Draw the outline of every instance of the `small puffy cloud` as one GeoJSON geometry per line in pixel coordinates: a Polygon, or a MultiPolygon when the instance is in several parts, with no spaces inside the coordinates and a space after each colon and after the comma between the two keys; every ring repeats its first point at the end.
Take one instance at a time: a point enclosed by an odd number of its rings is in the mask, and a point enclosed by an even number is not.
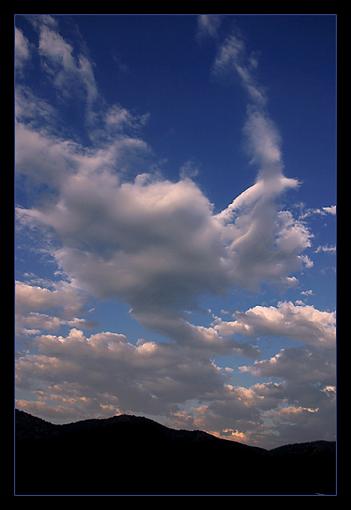
{"type": "Polygon", "coordinates": [[[306,211],[301,212],[300,219],[305,219],[312,216],[323,216],[330,215],[335,216],[336,214],[336,205],[331,205],[333,206],[328,206],[320,208],[311,208],[304,210],[306,211]]]}
{"type": "Polygon", "coordinates": [[[224,436],[224,438],[228,438],[228,437],[232,440],[245,443],[247,441],[247,437],[245,433],[236,429],[225,429],[223,430],[224,436]]]}
{"type": "Polygon", "coordinates": [[[327,395],[332,398],[335,398],[336,394],[336,387],[332,385],[326,385],[321,391],[327,395]]]}
{"type": "Polygon", "coordinates": [[[314,262],[311,260],[309,256],[305,255],[300,255],[299,257],[303,264],[306,269],[309,269],[313,267],[314,266],[314,262]]]}
{"type": "Polygon", "coordinates": [[[336,246],[328,245],[321,245],[316,248],[315,253],[324,253],[335,254],[336,252],[336,246]]]}
{"type": "Polygon", "coordinates": [[[306,297],[315,295],[314,294],[314,292],[311,289],[307,290],[301,291],[301,295],[305,296],[306,297]]]}
{"type": "Polygon", "coordinates": [[[294,277],[284,277],[286,278],[282,280],[286,285],[289,288],[294,288],[298,286],[299,282],[299,281],[296,277],[292,276],[294,277]]]}
{"type": "Polygon", "coordinates": [[[334,216],[336,215],[336,205],[331,206],[325,207],[322,208],[324,212],[327,212],[325,213],[330,214],[334,216]]]}

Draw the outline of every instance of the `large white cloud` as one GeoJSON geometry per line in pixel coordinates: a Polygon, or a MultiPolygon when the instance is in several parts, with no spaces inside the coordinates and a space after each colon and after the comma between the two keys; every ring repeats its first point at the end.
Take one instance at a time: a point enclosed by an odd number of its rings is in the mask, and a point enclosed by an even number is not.
{"type": "Polygon", "coordinates": [[[131,182],[122,181],[118,175],[118,159],[122,151],[139,149],[142,144],[138,139],[122,139],[107,147],[88,152],[69,141],[56,140],[28,127],[18,126],[17,151],[17,169],[37,179],[42,177],[54,187],[57,198],[30,209],[18,209],[22,222],[33,222],[51,228],[63,245],[54,254],[58,263],[76,284],[98,296],[120,297],[130,303],[135,313],[146,318],[146,311],[152,312],[156,308],[177,311],[178,316],[184,308],[191,306],[199,293],[221,293],[234,285],[255,289],[262,281],[284,282],[290,273],[300,270],[303,264],[300,254],[309,244],[309,231],[287,212],[277,210],[275,204],[276,192],[267,192],[265,184],[255,202],[245,204],[232,223],[213,212],[213,206],[195,183],[187,178],[174,182],[142,174],[131,182]],[[40,155],[45,148],[46,154],[45,166],[40,155]]]}

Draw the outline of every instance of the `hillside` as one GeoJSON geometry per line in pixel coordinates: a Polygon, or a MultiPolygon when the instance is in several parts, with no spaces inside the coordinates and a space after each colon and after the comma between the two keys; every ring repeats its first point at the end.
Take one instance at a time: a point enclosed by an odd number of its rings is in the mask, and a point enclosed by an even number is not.
{"type": "Polygon", "coordinates": [[[16,494],[46,494],[150,494],[154,493],[175,494],[287,494],[335,493],[335,443],[323,441],[284,446],[270,451],[231,441],[223,440],[201,431],[174,430],[142,417],[122,415],[106,419],[87,420],[63,425],[54,425],[16,409],[16,494]]]}

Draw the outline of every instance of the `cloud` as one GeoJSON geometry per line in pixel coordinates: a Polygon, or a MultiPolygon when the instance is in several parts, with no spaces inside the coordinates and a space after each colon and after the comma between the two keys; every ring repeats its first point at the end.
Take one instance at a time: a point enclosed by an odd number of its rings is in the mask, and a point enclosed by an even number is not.
{"type": "Polygon", "coordinates": [[[129,127],[136,129],[144,126],[149,118],[149,114],[145,114],[139,117],[138,116],[134,116],[125,108],[119,105],[115,105],[110,107],[105,116],[105,122],[107,126],[112,127],[116,129],[123,129],[129,127]]]}
{"type": "MultiPolygon", "coordinates": [[[[280,146],[281,142],[279,134],[271,119],[264,113],[255,109],[250,109],[244,129],[244,133],[246,134],[249,153],[251,156],[251,162],[257,165],[260,171],[260,177],[266,177],[271,178],[276,176],[280,178],[283,168],[282,156],[280,146]]],[[[283,181],[288,185],[296,187],[298,183],[293,180],[287,181],[283,181]]]]}
{"type": "Polygon", "coordinates": [[[270,359],[241,367],[241,371],[260,377],[279,378],[281,382],[256,383],[249,387],[235,386],[228,380],[234,370],[216,365],[209,356],[209,351],[187,344],[160,344],[147,340],[140,340],[135,346],[121,333],[103,332],[87,336],[80,329],[74,328],[65,336],[42,334],[34,338],[35,352],[21,354],[16,362],[18,407],[56,422],[64,422],[91,417],[103,417],[126,411],[155,417],[163,423],[184,428],[200,428],[229,439],[270,447],[286,443],[289,437],[296,437],[290,427],[295,424],[300,433],[298,441],[314,439],[313,432],[322,438],[333,439],[334,430],[333,421],[335,402],[335,351],[311,347],[283,349],[270,359]],[[21,392],[31,390],[33,398],[21,398],[21,392]]]}
{"type": "Polygon", "coordinates": [[[322,208],[324,212],[326,212],[328,214],[334,215],[335,217],[336,213],[336,205],[332,205],[334,206],[324,207],[322,208]]]}
{"type": "Polygon", "coordinates": [[[243,87],[248,94],[251,101],[258,107],[264,107],[267,100],[263,88],[258,84],[253,75],[254,70],[257,65],[257,61],[248,56],[246,46],[242,38],[239,37],[238,34],[230,34],[219,48],[214,64],[213,69],[214,73],[218,75],[229,73],[235,73],[239,78],[243,87]]]}
{"type": "Polygon", "coordinates": [[[303,265],[311,267],[306,256],[300,256],[296,254],[310,246],[311,233],[301,221],[294,219],[291,212],[279,210],[278,201],[288,189],[296,189],[299,185],[298,180],[285,177],[283,173],[284,167],[281,148],[281,136],[265,108],[266,100],[264,92],[255,79],[253,73],[257,65],[248,54],[244,40],[235,34],[231,34],[219,48],[213,69],[216,74],[237,74],[250,101],[247,110],[247,116],[244,128],[247,149],[252,163],[259,169],[255,184],[236,197],[231,204],[216,216],[225,223],[233,221],[237,231],[237,237],[232,245],[240,254],[241,265],[240,274],[249,282],[251,268],[255,274],[254,256],[265,262],[260,269],[288,286],[296,282],[296,278],[288,275],[289,271],[280,271],[283,267],[290,268],[291,272],[298,271],[303,265]]]}
{"type": "Polygon", "coordinates": [[[198,166],[195,162],[191,160],[186,160],[181,166],[179,170],[179,175],[182,180],[187,178],[191,179],[199,175],[199,170],[198,166]]]}
{"type": "Polygon", "coordinates": [[[125,335],[108,332],[103,332],[87,337],[79,329],[72,329],[66,337],[47,335],[42,335],[36,338],[37,354],[28,354],[20,357],[17,361],[17,389],[28,388],[45,392],[45,400],[50,401],[52,386],[63,382],[78,386],[80,390],[80,396],[91,398],[98,394],[109,395],[117,408],[151,414],[167,413],[177,404],[193,398],[205,398],[215,391],[219,391],[223,385],[223,374],[208,358],[200,355],[194,358],[192,351],[171,345],[145,341],[135,345],[129,342],[125,335]]]}
{"type": "MultiPolygon", "coordinates": [[[[117,136],[121,138],[122,132],[138,130],[147,124],[150,114],[135,115],[119,104],[109,106],[99,92],[94,71],[94,62],[89,58],[86,49],[76,48],[61,35],[58,22],[55,18],[45,15],[32,15],[27,18],[39,35],[39,44],[37,50],[41,60],[43,70],[54,86],[61,99],[67,101],[80,99],[84,101],[85,115],[85,126],[87,130],[87,135],[94,144],[100,144],[113,143],[117,136]]],[[[18,90],[17,98],[18,110],[22,121],[31,121],[31,125],[39,126],[42,132],[45,127],[45,132],[56,134],[53,125],[58,119],[49,119],[47,115],[43,117],[44,101],[30,95],[30,89],[18,90]],[[28,99],[30,99],[29,113],[23,107],[28,99]],[[37,105],[41,107],[35,116],[37,105]]],[[[54,112],[57,118],[59,112],[54,112]]]]}
{"type": "Polygon", "coordinates": [[[314,441],[317,437],[327,440],[335,440],[335,386],[330,386],[330,391],[325,390],[329,387],[312,380],[299,382],[297,378],[295,382],[291,381],[260,383],[254,384],[248,388],[226,384],[220,394],[214,395],[212,400],[194,405],[191,409],[185,408],[171,413],[168,423],[185,428],[200,428],[223,438],[242,441],[248,444],[271,448],[292,442],[314,441]]]}
{"type": "Polygon", "coordinates": [[[197,34],[199,38],[207,37],[216,38],[218,33],[219,28],[221,24],[221,17],[216,15],[210,15],[202,14],[197,17],[197,24],[198,30],[197,34]]]}
{"type": "Polygon", "coordinates": [[[44,14],[33,14],[25,16],[26,18],[31,24],[34,28],[38,30],[43,25],[44,25],[53,29],[58,27],[58,21],[53,16],[44,14]]]}
{"type": "Polygon", "coordinates": [[[269,359],[257,361],[252,365],[243,365],[240,370],[244,373],[248,373],[260,377],[278,377],[287,380],[293,381],[299,385],[305,382],[318,382],[333,385],[335,382],[335,350],[320,350],[316,348],[290,348],[288,349],[282,349],[276,354],[269,359]]]}
{"type": "Polygon", "coordinates": [[[297,305],[291,302],[280,302],[277,307],[272,306],[268,307],[258,306],[251,308],[245,312],[235,312],[236,320],[231,322],[224,321],[217,319],[214,323],[213,327],[221,335],[228,335],[239,334],[247,336],[282,336],[296,339],[304,342],[305,344],[313,346],[331,348],[335,347],[335,337],[336,317],[335,312],[320,311],[311,305],[297,305]]]}
{"type": "MultiPolygon", "coordinates": [[[[146,117],[137,117],[118,104],[103,111],[105,125],[122,131],[120,135],[104,144],[97,143],[89,148],[24,122],[17,124],[16,143],[16,169],[32,179],[49,185],[53,191],[45,201],[30,208],[17,208],[17,216],[23,225],[35,225],[47,229],[61,244],[50,252],[60,268],[76,286],[99,298],[122,299],[130,304],[133,316],[144,325],[163,334],[176,343],[200,347],[215,352],[236,352],[251,356],[257,355],[257,349],[250,345],[243,346],[219,337],[216,330],[193,325],[184,318],[185,311],[195,306],[198,296],[206,294],[223,294],[233,287],[256,289],[265,282],[288,286],[297,285],[297,278],[290,273],[300,271],[308,259],[300,253],[310,245],[310,233],[305,225],[294,218],[289,211],[279,210],[278,199],[286,191],[297,187],[298,181],[284,177],[279,134],[269,117],[262,109],[257,95],[252,96],[251,62],[245,63],[246,54],[239,40],[231,38],[221,53],[216,67],[224,67],[228,62],[233,64],[249,93],[257,103],[249,109],[245,130],[252,161],[260,168],[256,183],[240,195],[222,212],[214,214],[213,206],[198,186],[183,172],[179,181],[173,182],[156,175],[140,174],[133,180],[125,180],[122,162],[124,153],[146,152],[148,147],[142,139],[124,136],[126,127],[141,127],[146,117]]],[[[51,25],[43,22],[40,26],[40,53],[66,73],[77,74],[77,64],[72,48],[51,25]]]]}
{"type": "Polygon", "coordinates": [[[60,310],[63,317],[69,318],[73,318],[75,314],[81,310],[84,302],[81,293],[69,283],[64,281],[58,282],[53,282],[53,288],[51,289],[27,284],[23,282],[17,281],[15,290],[16,306],[16,312],[23,314],[34,312],[39,312],[55,310],[60,310]]]}
{"type": "Polygon", "coordinates": [[[229,439],[233,440],[237,442],[247,443],[248,442],[248,438],[245,432],[240,431],[236,429],[229,428],[227,429],[223,429],[222,434],[218,434],[215,430],[214,435],[223,439],[229,439]]]}
{"type": "Polygon", "coordinates": [[[326,245],[323,246],[321,245],[316,248],[315,253],[326,253],[335,254],[336,252],[336,246],[326,245]]]}
{"type": "Polygon", "coordinates": [[[305,268],[308,269],[312,268],[314,266],[314,262],[311,260],[309,256],[305,255],[300,255],[299,257],[301,261],[304,265],[305,268]]]}
{"type": "Polygon", "coordinates": [[[19,28],[15,27],[15,66],[17,71],[21,71],[25,64],[30,58],[30,45],[28,40],[23,33],[19,28]]]}
{"type": "Polygon", "coordinates": [[[302,220],[312,216],[325,216],[329,214],[329,215],[336,216],[336,205],[331,205],[333,206],[329,206],[320,208],[311,208],[307,209],[301,213],[300,218],[302,220]]]}
{"type": "MultiPolygon", "coordinates": [[[[257,361],[251,366],[241,366],[240,371],[259,377],[278,378],[283,382],[277,383],[276,401],[271,400],[268,406],[262,410],[261,417],[265,426],[254,429],[253,440],[264,441],[273,446],[290,442],[312,441],[317,437],[327,440],[335,440],[336,426],[335,414],[336,410],[335,389],[336,367],[335,349],[321,349],[317,346],[306,346],[308,347],[282,349],[269,359],[257,361]]],[[[271,383],[269,389],[273,389],[271,383]]]]}
{"type": "Polygon", "coordinates": [[[57,89],[64,95],[70,96],[77,83],[81,84],[85,92],[87,104],[91,107],[98,94],[97,87],[91,63],[86,56],[80,54],[75,58],[73,52],[73,47],[65,41],[58,31],[44,23],[39,24],[39,53],[43,59],[45,71],[52,79],[57,89]]]}
{"type": "Polygon", "coordinates": [[[301,295],[308,297],[309,296],[313,296],[314,294],[314,293],[310,288],[309,290],[301,291],[301,295]]]}
{"type": "Polygon", "coordinates": [[[117,145],[86,154],[76,145],[50,139],[27,128],[21,128],[19,135],[20,153],[16,163],[20,170],[30,172],[35,169],[35,177],[39,178],[42,167],[45,180],[52,179],[57,187],[57,199],[40,206],[17,210],[23,221],[51,228],[62,244],[53,254],[58,264],[78,286],[99,297],[122,298],[132,306],[134,315],[145,322],[150,321],[155,311],[166,316],[173,312],[180,319],[183,310],[194,305],[198,295],[208,292],[222,293],[231,286],[253,287],[264,281],[283,282],[289,273],[303,267],[299,253],[309,245],[309,234],[306,228],[295,221],[289,212],[276,212],[266,196],[237,216],[235,223],[225,223],[213,213],[212,205],[194,182],[187,178],[174,182],[146,176],[138,177],[132,182],[121,182],[113,169],[118,163],[118,149],[117,145]],[[39,154],[46,146],[47,162],[43,165],[39,154]],[[31,163],[38,160],[37,168],[31,163]]]}
{"type": "Polygon", "coordinates": [[[54,127],[54,131],[57,118],[56,110],[45,100],[34,95],[30,88],[20,85],[16,85],[15,92],[15,113],[16,121],[27,123],[34,128],[40,128],[43,124],[54,127]]]}
{"type": "MultiPolygon", "coordinates": [[[[318,311],[315,307],[282,302],[275,307],[257,306],[236,315],[234,322],[217,319],[208,327],[189,323],[189,311],[196,309],[199,296],[226,294],[234,288],[257,290],[263,283],[291,287],[299,283],[294,273],[314,264],[303,252],[311,246],[311,233],[303,221],[281,207],[281,200],[286,191],[299,188],[298,180],[285,177],[280,134],[265,108],[267,97],[253,75],[258,62],[247,51],[243,39],[230,36],[219,50],[214,67],[216,73],[235,72],[249,97],[244,133],[251,162],[258,170],[256,182],[232,201],[223,211],[215,213],[214,205],[192,179],[193,169],[189,161],[184,164],[178,180],[173,181],[141,168],[136,176],[128,174],[125,167],[138,156],[145,157],[151,149],[143,139],[130,133],[143,127],[148,115],[138,115],[117,104],[108,106],[100,96],[94,75],[94,65],[86,55],[74,49],[59,33],[57,20],[49,16],[36,16],[31,20],[39,33],[39,51],[45,71],[56,87],[67,97],[83,91],[91,143],[85,146],[56,128],[58,114],[47,103],[22,86],[17,92],[16,171],[26,176],[30,185],[46,190],[31,206],[17,208],[17,218],[21,225],[49,233],[57,242],[49,249],[66,281],[17,283],[16,304],[20,334],[31,338],[30,352],[20,353],[17,361],[18,407],[56,421],[108,416],[121,412],[134,412],[161,417],[164,422],[202,428],[233,439],[263,444],[279,444],[286,436],[293,422],[302,430],[300,440],[309,436],[313,426],[331,436],[334,380],[333,348],[335,341],[335,313],[318,311]],[[129,303],[132,315],[145,326],[167,337],[165,344],[142,339],[136,345],[122,333],[104,331],[87,336],[88,322],[82,317],[85,294],[103,299],[109,298],[129,303]],[[280,382],[260,382],[249,387],[231,385],[234,368],[216,365],[214,355],[245,356],[251,364],[241,366],[241,371],[260,377],[280,378],[280,382]],[[298,349],[282,350],[270,359],[262,360],[257,346],[253,342],[261,335],[294,337],[304,345],[298,349]],[[59,332],[62,326],[71,327],[70,333],[59,332]]],[[[204,32],[215,38],[219,24],[213,16],[200,16],[199,24],[204,32]]]]}
{"type": "MultiPolygon", "coordinates": [[[[18,122],[16,126],[15,155],[16,171],[28,176],[36,183],[42,183],[54,188],[62,186],[69,177],[73,178],[79,172],[87,177],[94,172],[98,174],[105,166],[112,171],[114,166],[125,166],[128,159],[140,154],[146,154],[149,150],[148,145],[141,139],[122,135],[102,147],[98,146],[91,149],[84,147],[69,139],[63,139],[43,129],[37,129],[26,123],[18,122]]],[[[40,110],[36,110],[36,115],[40,114],[40,110]]]]}
{"type": "Polygon", "coordinates": [[[17,349],[30,347],[32,345],[27,341],[32,337],[41,334],[46,331],[56,331],[64,326],[85,328],[92,328],[93,322],[76,316],[82,312],[86,297],[81,292],[66,281],[48,282],[43,286],[45,281],[40,286],[16,281],[15,296],[15,326],[17,349]]]}
{"type": "Polygon", "coordinates": [[[29,312],[28,314],[16,319],[17,326],[25,327],[25,333],[32,332],[37,335],[41,332],[45,331],[53,331],[57,330],[62,326],[78,327],[82,328],[87,327],[91,327],[92,323],[88,323],[85,319],[75,317],[71,320],[65,320],[59,317],[40,313],[36,312],[29,312]]]}
{"type": "Polygon", "coordinates": [[[80,51],[76,51],[72,45],[64,39],[59,30],[59,25],[58,20],[48,15],[31,15],[26,17],[40,36],[37,50],[41,60],[43,70],[54,86],[61,99],[80,98],[84,100],[85,106],[85,118],[87,125],[93,126],[99,114],[95,111],[101,101],[94,73],[94,64],[85,52],[80,51]]]}

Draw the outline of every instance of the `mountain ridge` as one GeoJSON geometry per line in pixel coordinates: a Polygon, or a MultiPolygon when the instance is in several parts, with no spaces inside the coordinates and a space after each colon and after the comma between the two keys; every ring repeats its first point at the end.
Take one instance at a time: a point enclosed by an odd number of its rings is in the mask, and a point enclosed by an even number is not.
{"type": "Polygon", "coordinates": [[[220,438],[214,435],[200,429],[176,429],[169,427],[149,418],[131,414],[126,414],[124,413],[105,418],[91,418],[60,424],[55,424],[22,410],[16,409],[16,420],[20,415],[25,416],[30,419],[39,420],[49,426],[63,428],[80,425],[85,426],[93,424],[101,424],[110,422],[112,424],[120,422],[134,422],[154,424],[170,431],[182,433],[191,433],[206,436],[214,440],[223,441],[236,445],[244,446],[261,450],[268,452],[277,452],[283,449],[293,448],[305,445],[335,445],[335,441],[319,440],[299,442],[300,443],[290,443],[269,449],[223,438],[220,438]]]}
{"type": "Polygon", "coordinates": [[[21,493],[95,493],[99,494],[130,493],[140,494],[161,493],[239,494],[296,493],[335,493],[335,442],[319,441],[286,445],[270,450],[216,437],[200,430],[176,430],[144,417],[123,414],[107,418],[83,420],[66,424],[55,424],[16,409],[16,489],[21,493]]]}

